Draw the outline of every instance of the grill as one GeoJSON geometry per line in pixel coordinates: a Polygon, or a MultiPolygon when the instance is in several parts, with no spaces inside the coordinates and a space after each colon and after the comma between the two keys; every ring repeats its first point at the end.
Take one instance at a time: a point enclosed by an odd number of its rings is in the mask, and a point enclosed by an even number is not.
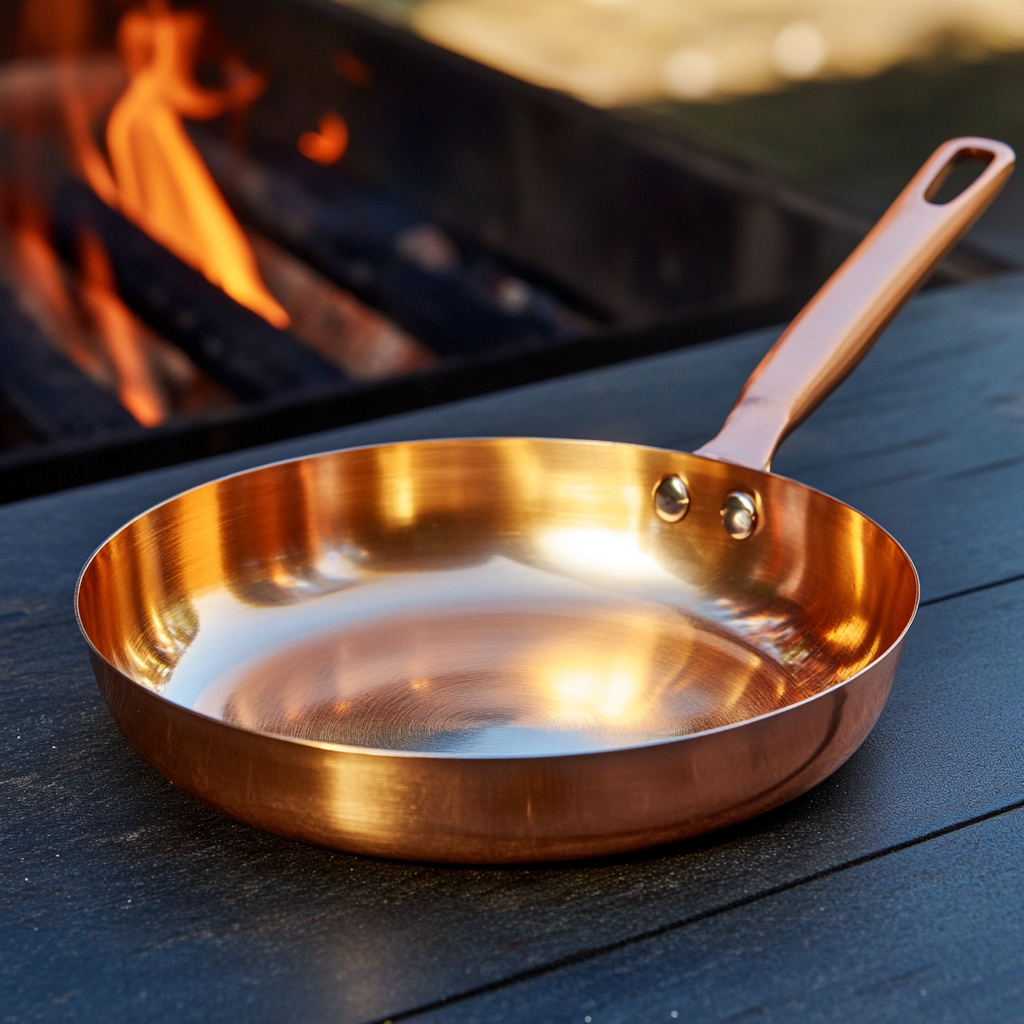
{"type": "MultiPolygon", "coordinates": [[[[216,0],[195,52],[196,96],[224,94],[259,75],[261,93],[215,117],[180,121],[200,164],[224,200],[265,291],[246,299],[245,286],[214,281],[174,234],[185,223],[153,181],[134,191],[172,209],[163,231],[149,230],[129,201],[132,185],[119,166],[114,123],[130,115],[128,85],[158,50],[122,19],[119,39],[129,74],[113,52],[119,7],[92,11],[93,31],[70,41],[41,25],[37,0],[5,12],[12,46],[0,76],[5,236],[0,257],[0,493],[5,501],[481,393],[780,322],[797,309],[857,243],[871,220],[797,191],[763,171],[715,156],[613,115],[507,77],[345,8],[312,0],[216,0]]],[[[943,264],[938,283],[974,279],[1006,266],[986,253],[963,245],[943,264]]]]}

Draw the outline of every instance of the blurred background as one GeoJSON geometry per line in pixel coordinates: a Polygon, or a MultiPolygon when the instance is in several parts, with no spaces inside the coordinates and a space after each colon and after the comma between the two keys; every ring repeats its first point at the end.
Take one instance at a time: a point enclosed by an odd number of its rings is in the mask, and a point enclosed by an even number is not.
{"type": "MultiPolygon", "coordinates": [[[[795,184],[872,214],[882,211],[934,146],[954,134],[982,134],[1024,147],[1024,3],[1019,0],[349,0],[376,17],[402,25],[432,41],[521,78],[571,94],[584,101],[780,173],[795,184]]],[[[971,238],[1013,264],[1024,262],[1024,179],[1017,177],[971,238]]]]}

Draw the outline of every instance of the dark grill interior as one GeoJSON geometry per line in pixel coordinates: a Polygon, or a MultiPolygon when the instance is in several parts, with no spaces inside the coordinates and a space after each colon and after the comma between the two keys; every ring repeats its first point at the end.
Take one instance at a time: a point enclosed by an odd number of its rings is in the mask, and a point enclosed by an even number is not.
{"type": "MultiPolygon", "coordinates": [[[[74,54],[27,52],[16,30],[9,63],[0,72],[4,204],[8,237],[0,257],[0,489],[7,500],[482,392],[765,326],[790,316],[852,248],[867,226],[860,217],[795,191],[769,175],[504,76],[333,4],[261,0],[213,3],[199,81],[220,88],[228,56],[262,72],[268,87],[248,111],[187,125],[189,136],[246,234],[264,283],[291,318],[287,330],[240,304],[103,199],[83,163],[82,132],[102,150],[103,126],[128,80],[112,49],[118,9],[104,9],[91,43],[74,54]],[[331,131],[344,132],[341,159],[330,162],[331,131]]],[[[999,260],[962,247],[944,266],[942,280],[965,280],[1002,268],[999,260]]]]}

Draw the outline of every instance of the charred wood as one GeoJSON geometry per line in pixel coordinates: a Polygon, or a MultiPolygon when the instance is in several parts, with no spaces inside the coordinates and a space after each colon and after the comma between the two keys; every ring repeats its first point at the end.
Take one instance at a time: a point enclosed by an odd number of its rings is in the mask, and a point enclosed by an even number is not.
{"type": "Polygon", "coordinates": [[[200,369],[241,401],[254,401],[290,393],[311,392],[339,386],[348,379],[343,371],[284,331],[270,325],[256,314],[244,308],[114,210],[107,206],[87,187],[77,182],[68,183],[56,198],[54,216],[58,241],[65,253],[73,253],[76,237],[87,227],[99,233],[107,249],[122,298],[135,313],[159,334],[178,345],[200,369]]]}
{"type": "Polygon", "coordinates": [[[90,379],[45,336],[40,328],[21,308],[13,294],[0,286],[0,385],[6,405],[38,440],[49,441],[94,437],[140,430],[139,425],[113,393],[90,379]]]}
{"type": "Polygon", "coordinates": [[[584,334],[592,325],[543,290],[507,272],[482,255],[466,256],[444,232],[392,197],[347,181],[326,197],[302,182],[297,173],[286,173],[242,155],[203,131],[192,134],[217,182],[239,216],[384,313],[441,356],[464,355],[521,344],[566,339],[584,334]]]}

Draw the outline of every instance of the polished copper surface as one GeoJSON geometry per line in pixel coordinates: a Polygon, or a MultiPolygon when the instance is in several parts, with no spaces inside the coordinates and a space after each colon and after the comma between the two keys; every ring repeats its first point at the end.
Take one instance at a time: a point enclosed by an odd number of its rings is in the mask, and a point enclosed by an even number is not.
{"type": "MultiPolygon", "coordinates": [[[[76,604],[100,687],[118,724],[141,753],[172,781],[230,815],[285,835],[370,854],[445,861],[510,862],[598,855],[695,835],[770,809],[808,789],[840,765],[864,739],[885,703],[919,594],[911,560],[885,531],[845,505],[798,483],[728,460],[621,444],[514,438],[427,441],[348,450],[272,465],[203,485],[143,514],[104,544],[82,572],[76,604]]],[[[969,139],[971,148],[994,154],[987,172],[965,193],[981,208],[991,199],[992,164],[1007,157],[1001,144],[969,139]]],[[[846,375],[854,360],[845,357],[797,379],[796,389],[824,395],[823,377],[846,375]]],[[[783,344],[759,368],[762,384],[789,358],[783,344]]],[[[856,347],[846,327],[818,340],[820,348],[856,347]]],[[[729,445],[742,436],[743,414],[729,420],[729,445]]],[[[746,421],[756,443],[765,420],[746,421]]]]}
{"type": "Polygon", "coordinates": [[[699,453],[769,470],[771,458],[779,443],[806,418],[857,365],[895,315],[997,195],[1014,169],[1015,153],[1004,143],[982,138],[967,137],[950,140],[937,149],[854,252],[794,320],[751,377],[720,434],[701,449],[699,453]],[[970,160],[987,164],[983,172],[970,186],[946,204],[932,202],[954,165],[970,160]]]}

